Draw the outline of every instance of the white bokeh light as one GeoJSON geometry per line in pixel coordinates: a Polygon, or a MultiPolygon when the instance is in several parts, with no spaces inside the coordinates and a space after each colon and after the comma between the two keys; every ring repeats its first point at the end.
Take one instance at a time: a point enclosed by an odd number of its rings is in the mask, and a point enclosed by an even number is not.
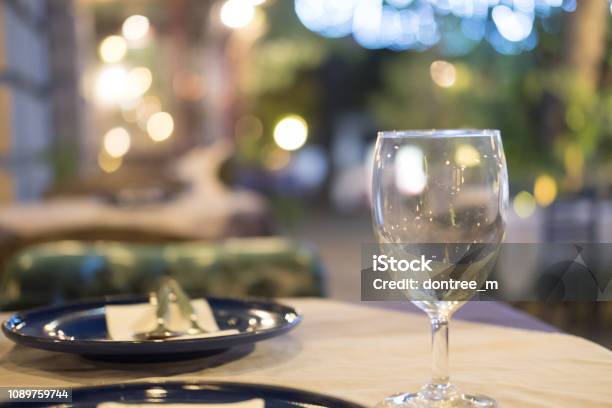
{"type": "Polygon", "coordinates": [[[100,44],[99,49],[99,53],[100,57],[104,62],[111,63],[119,62],[126,55],[127,49],[127,45],[125,40],[122,36],[113,35],[105,38],[100,44]]]}
{"type": "Polygon", "coordinates": [[[103,68],[98,75],[95,84],[95,99],[100,105],[109,106],[120,102],[124,97],[128,79],[127,71],[121,66],[117,65],[103,68]]]}
{"type": "Polygon", "coordinates": [[[110,130],[104,135],[103,144],[104,148],[108,155],[114,158],[118,158],[124,156],[129,150],[131,144],[131,140],[130,135],[127,130],[122,127],[117,127],[110,130]]]}
{"type": "Polygon", "coordinates": [[[230,28],[236,29],[246,27],[253,19],[255,15],[255,8],[252,2],[245,0],[227,0],[222,6],[220,12],[220,19],[223,24],[230,28]]]}
{"type": "Polygon", "coordinates": [[[326,37],[343,37],[352,34],[356,42],[364,48],[373,49],[387,48],[398,51],[411,49],[421,51],[441,43],[442,54],[453,55],[464,54],[473,48],[479,41],[486,39],[496,51],[505,54],[514,54],[533,49],[537,45],[538,36],[534,26],[536,18],[546,19],[561,11],[572,12],[576,7],[576,0],[307,0],[295,0],[296,14],[304,26],[310,30],[326,37]],[[457,24],[449,24],[449,18],[459,19],[460,29],[456,29],[457,24]],[[486,27],[496,27],[492,31],[486,27]]]}
{"type": "Polygon", "coordinates": [[[395,180],[396,188],[402,193],[406,195],[418,195],[425,189],[427,182],[427,177],[424,168],[424,158],[422,150],[417,146],[405,145],[400,147],[396,155],[395,162],[395,180]]]}
{"type": "Polygon", "coordinates": [[[125,38],[130,41],[137,41],[143,39],[147,34],[150,28],[150,24],[148,18],[144,16],[140,15],[132,15],[125,20],[122,26],[122,33],[125,38]]]}
{"type": "Polygon", "coordinates": [[[152,140],[156,142],[160,142],[165,140],[169,138],[172,134],[174,130],[174,121],[172,117],[169,113],[165,112],[158,112],[151,115],[147,122],[146,128],[149,135],[152,140]]]}
{"type": "Polygon", "coordinates": [[[358,43],[365,48],[375,49],[377,48],[381,48],[381,41],[382,9],[382,5],[380,1],[361,1],[355,10],[352,23],[353,36],[358,43]]]}
{"type": "Polygon", "coordinates": [[[399,9],[407,6],[411,4],[415,0],[387,0],[387,3],[392,6],[399,9]]]}
{"type": "Polygon", "coordinates": [[[535,0],[514,0],[513,5],[514,5],[514,9],[526,13],[533,13],[535,9],[536,3],[535,5],[535,0]]]}
{"type": "Polygon", "coordinates": [[[360,0],[339,0],[335,1],[321,0],[296,0],[295,5],[295,10],[298,17],[305,27],[324,36],[333,38],[338,37],[342,37],[350,34],[352,30],[351,26],[354,10],[360,0]]]}
{"type": "Polygon", "coordinates": [[[281,119],[275,127],[273,136],[276,143],[281,149],[289,151],[297,150],[305,144],[308,134],[308,127],[306,121],[301,117],[297,115],[291,115],[281,119]]]}
{"type": "Polygon", "coordinates": [[[138,98],[146,93],[152,84],[152,73],[148,68],[144,67],[137,67],[130,70],[127,74],[127,82],[126,97],[133,99],[138,98]]]}
{"type": "Polygon", "coordinates": [[[498,30],[503,37],[512,42],[518,42],[526,39],[530,35],[533,28],[534,16],[530,14],[519,11],[514,11],[506,5],[498,5],[492,9],[492,18],[498,30]]]}

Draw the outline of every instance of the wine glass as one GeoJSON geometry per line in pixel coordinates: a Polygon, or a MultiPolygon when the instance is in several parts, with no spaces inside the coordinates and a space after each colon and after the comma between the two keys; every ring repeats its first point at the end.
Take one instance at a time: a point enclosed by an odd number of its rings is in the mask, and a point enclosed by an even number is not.
{"type": "MultiPolygon", "coordinates": [[[[451,252],[454,257],[446,258],[439,264],[448,265],[456,263],[458,257],[481,271],[485,269],[465,255],[478,245],[485,245],[489,248],[498,248],[504,235],[508,202],[508,186],[506,165],[500,133],[496,130],[454,129],[450,130],[387,131],[378,133],[374,157],[372,203],[373,228],[380,245],[402,245],[395,250],[410,252],[431,244],[443,247],[446,254],[451,252]]],[[[431,381],[417,392],[399,394],[386,398],[378,407],[497,407],[495,401],[485,396],[463,394],[449,381],[448,364],[448,323],[452,315],[473,293],[459,297],[449,291],[428,292],[412,291],[404,294],[427,314],[431,320],[432,336],[433,371],[431,381]]]]}

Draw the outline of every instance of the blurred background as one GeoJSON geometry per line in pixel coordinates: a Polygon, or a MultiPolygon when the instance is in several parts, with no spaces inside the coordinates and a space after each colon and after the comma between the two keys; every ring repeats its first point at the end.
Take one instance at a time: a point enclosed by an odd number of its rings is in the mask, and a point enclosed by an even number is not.
{"type": "MultiPolygon", "coordinates": [[[[123,242],[105,254],[125,266],[128,245],[196,242],[211,246],[235,237],[282,237],[282,242],[305,242],[319,280],[311,292],[346,300],[359,300],[360,243],[372,242],[368,195],[372,151],[377,129],[496,128],[501,130],[510,173],[511,203],[507,242],[612,242],[612,40],[610,3],[606,0],[138,0],[2,0],[0,10],[0,261],[15,279],[4,283],[6,297],[25,290],[24,275],[42,273],[34,265],[39,258],[106,251],[74,244],[103,241],[123,242]],[[28,252],[28,248],[41,243],[61,245],[28,252]]],[[[593,304],[551,309],[536,305],[520,306],[566,329],[601,340],[610,330],[612,311],[593,304]]],[[[113,262],[97,264],[89,258],[78,269],[81,278],[119,271],[113,262]]],[[[249,253],[277,252],[279,241],[245,239],[249,253]]],[[[271,295],[295,295],[290,291],[270,290],[271,295]]],[[[203,251],[194,250],[197,265],[203,251]]],[[[177,252],[164,253],[166,263],[177,252]]]]}

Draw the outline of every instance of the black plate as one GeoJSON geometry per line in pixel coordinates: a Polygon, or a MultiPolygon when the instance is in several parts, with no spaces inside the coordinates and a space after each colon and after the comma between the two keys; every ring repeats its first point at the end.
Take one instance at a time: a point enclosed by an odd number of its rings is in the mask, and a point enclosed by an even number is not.
{"type": "Polygon", "coordinates": [[[218,298],[207,298],[220,329],[238,329],[240,333],[217,337],[193,339],[135,341],[115,341],[108,338],[103,306],[147,302],[146,298],[111,298],[103,300],[73,303],[55,307],[41,308],[15,314],[2,324],[3,333],[15,343],[26,346],[54,351],[78,354],[96,358],[139,359],[192,357],[237,346],[246,345],[285,333],[294,327],[301,321],[301,317],[293,308],[269,301],[241,300],[218,298]]]}
{"type": "MultiPolygon", "coordinates": [[[[72,394],[72,402],[61,406],[76,407],[93,407],[102,402],[141,403],[191,403],[203,406],[210,404],[234,403],[253,399],[263,399],[266,408],[293,408],[297,407],[344,408],[364,408],[363,406],[336,398],[310,392],[288,388],[267,385],[236,383],[216,382],[146,382],[74,388],[72,394]]],[[[59,404],[33,404],[29,403],[27,407],[60,406],[59,404]]],[[[0,407],[9,406],[1,403],[0,407]]]]}

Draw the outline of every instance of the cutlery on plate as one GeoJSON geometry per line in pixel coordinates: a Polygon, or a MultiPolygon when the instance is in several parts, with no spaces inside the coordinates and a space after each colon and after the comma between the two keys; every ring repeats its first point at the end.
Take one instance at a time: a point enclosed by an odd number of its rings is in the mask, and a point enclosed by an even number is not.
{"type": "Polygon", "coordinates": [[[172,278],[165,278],[164,282],[170,289],[172,294],[169,300],[176,302],[182,315],[190,321],[190,327],[186,330],[185,334],[192,335],[197,335],[199,334],[208,333],[209,331],[201,327],[198,321],[198,317],[191,303],[191,300],[178,282],[172,278]]]}
{"type": "Polygon", "coordinates": [[[150,297],[150,302],[156,306],[156,316],[157,328],[147,332],[137,333],[133,336],[138,340],[162,340],[170,338],[179,337],[185,333],[171,330],[166,325],[166,321],[169,311],[169,304],[172,292],[167,285],[162,284],[157,292],[151,292],[150,297]]]}

